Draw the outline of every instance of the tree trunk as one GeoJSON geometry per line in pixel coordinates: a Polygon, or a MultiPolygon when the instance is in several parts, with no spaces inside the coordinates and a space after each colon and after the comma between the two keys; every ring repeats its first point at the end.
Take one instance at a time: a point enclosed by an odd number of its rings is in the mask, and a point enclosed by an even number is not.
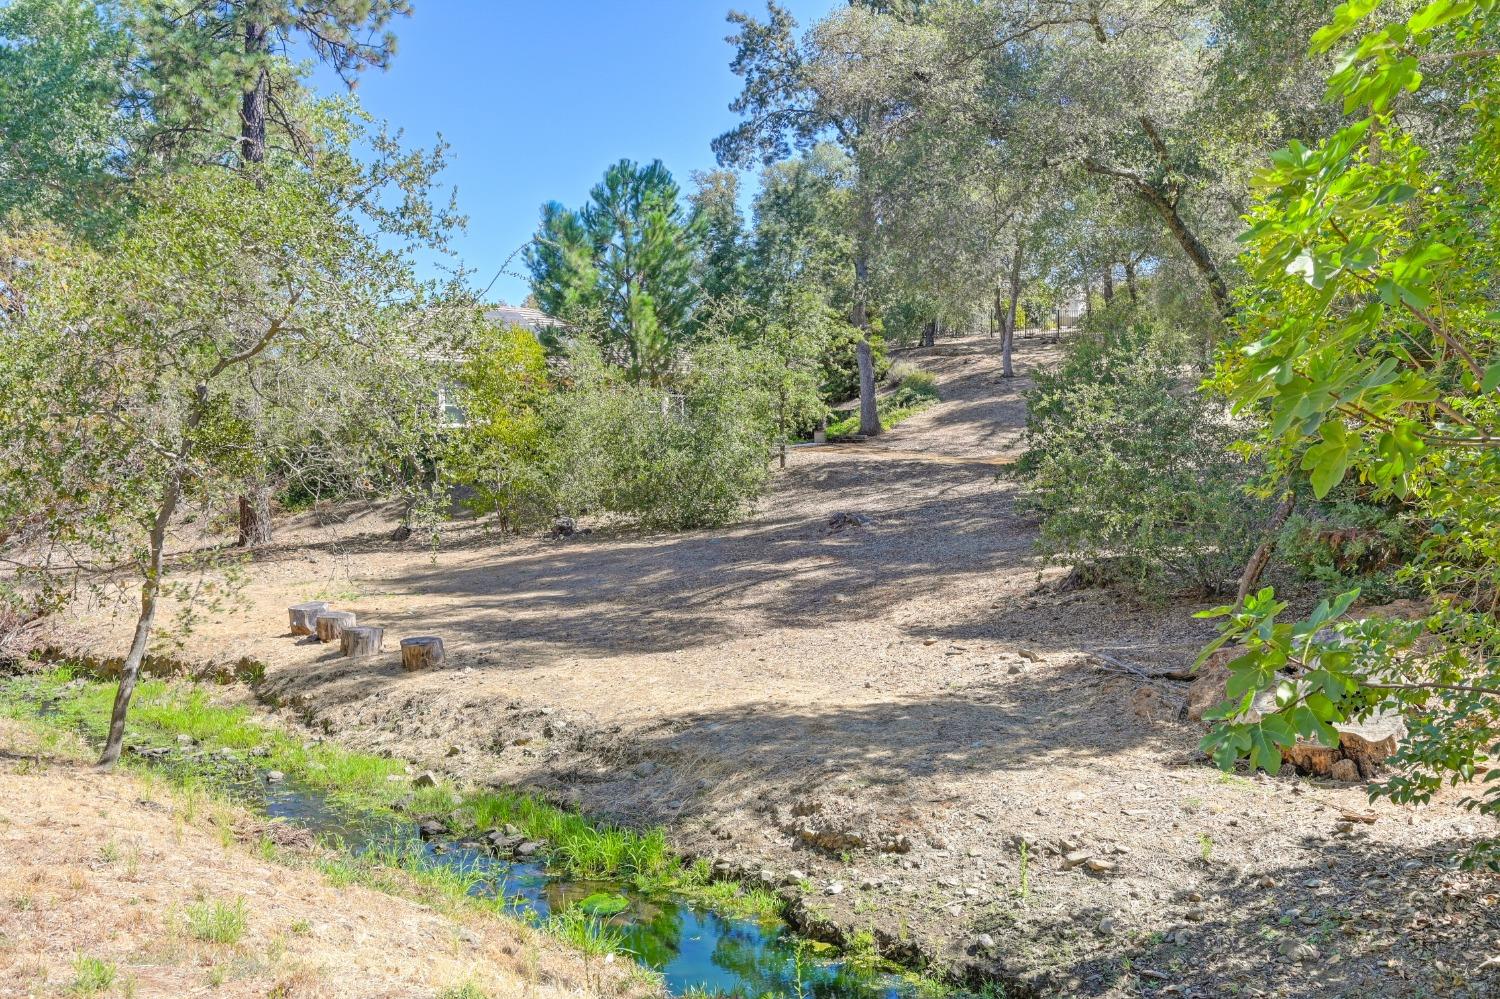
{"type": "Polygon", "coordinates": [[[1137,304],[1138,298],[1136,280],[1135,264],[1132,260],[1127,260],[1124,265],[1124,269],[1129,297],[1132,304],[1137,304]]]}
{"type": "Polygon", "coordinates": [[[860,434],[871,438],[881,433],[875,389],[875,372],[871,346],[868,339],[862,339],[857,345],[857,353],[860,383],[860,434]]]}
{"type": "Polygon", "coordinates": [[[1111,262],[1105,266],[1102,272],[1102,297],[1105,304],[1107,305],[1111,303],[1115,295],[1114,282],[1113,263],[1111,262]]]}
{"type": "Polygon", "coordinates": [[[1274,550],[1279,532],[1295,509],[1296,497],[1295,492],[1289,490],[1268,520],[1262,531],[1262,538],[1243,571],[1237,587],[1236,609],[1243,607],[1245,600],[1258,581],[1274,550]]]}
{"type": "Polygon", "coordinates": [[[867,436],[877,436],[880,430],[875,393],[875,375],[869,333],[867,298],[869,273],[868,243],[874,223],[873,212],[866,195],[861,194],[859,219],[854,261],[855,279],[851,324],[861,331],[863,337],[857,347],[860,384],[860,434],[867,436]]]}
{"type": "Polygon", "coordinates": [[[1135,178],[1132,182],[1137,196],[1155,211],[1206,283],[1216,309],[1223,319],[1234,315],[1235,309],[1225,282],[1209,251],[1189,228],[1178,212],[1176,203],[1150,184],[1135,178]]]}
{"type": "Polygon", "coordinates": [[[921,344],[924,347],[934,347],[936,343],[937,331],[937,321],[934,319],[924,326],[921,344]]]}
{"type": "Polygon", "coordinates": [[[267,545],[272,541],[271,490],[268,486],[256,485],[238,498],[238,519],[239,525],[238,546],[252,548],[267,545]]]}
{"type": "Polygon", "coordinates": [[[1008,308],[1002,326],[1002,362],[1003,366],[1002,377],[1014,377],[1012,358],[1017,317],[1017,307],[1019,298],[1021,281],[1022,249],[1019,242],[1014,251],[1010,270],[1008,308]]]}
{"type": "MultiPolygon", "coordinates": [[[[140,610],[129,651],[121,669],[121,675],[113,705],[106,743],[97,765],[101,769],[110,769],[117,763],[122,750],[124,729],[129,706],[148,644],[159,602],[166,534],[181,497],[183,467],[190,445],[185,441],[179,449],[178,459],[163,490],[163,494],[150,531],[148,563],[142,586],[140,610]]],[[[189,420],[189,437],[201,418],[200,409],[189,420]]],[[[200,403],[205,393],[200,388],[200,403]]]]}

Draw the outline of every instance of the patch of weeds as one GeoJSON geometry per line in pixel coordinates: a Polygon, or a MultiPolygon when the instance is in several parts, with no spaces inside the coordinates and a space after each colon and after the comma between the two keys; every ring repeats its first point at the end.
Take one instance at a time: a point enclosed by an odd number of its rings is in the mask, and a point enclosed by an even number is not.
{"type": "Polygon", "coordinates": [[[624,949],[625,939],[623,931],[598,918],[590,916],[579,907],[574,906],[553,914],[542,924],[542,928],[587,955],[600,956],[616,953],[624,949]]]}
{"type": "Polygon", "coordinates": [[[851,935],[846,942],[844,948],[844,958],[851,967],[860,970],[873,970],[882,964],[873,930],[863,928],[851,935]]]}
{"type": "Polygon", "coordinates": [[[69,991],[74,995],[85,996],[97,995],[106,991],[114,984],[117,973],[115,965],[101,959],[80,954],[76,956],[73,962],[74,978],[69,991]]]}
{"type": "Polygon", "coordinates": [[[461,985],[448,988],[439,993],[438,999],[489,999],[489,995],[473,982],[469,981],[461,985]]]}
{"type": "Polygon", "coordinates": [[[117,843],[111,839],[104,844],[100,849],[100,857],[101,861],[108,864],[112,864],[118,861],[121,856],[121,850],[117,843]]]}
{"type": "Polygon", "coordinates": [[[1210,862],[1214,844],[1212,836],[1205,832],[1200,832],[1198,835],[1199,848],[1202,861],[1206,864],[1210,862]]]}
{"type": "Polygon", "coordinates": [[[244,899],[236,899],[234,903],[227,904],[220,900],[205,900],[189,905],[185,911],[189,935],[200,941],[221,944],[235,944],[242,938],[247,926],[247,911],[244,899]]]}
{"type": "Polygon", "coordinates": [[[293,935],[301,936],[305,936],[310,934],[312,930],[311,922],[303,918],[291,922],[289,929],[293,935]]]}

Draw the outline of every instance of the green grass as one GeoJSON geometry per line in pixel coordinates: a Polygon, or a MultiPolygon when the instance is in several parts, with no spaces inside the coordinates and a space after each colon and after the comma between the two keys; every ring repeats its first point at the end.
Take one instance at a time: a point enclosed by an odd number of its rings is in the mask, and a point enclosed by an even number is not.
{"type": "Polygon", "coordinates": [[[226,903],[220,900],[204,900],[188,906],[186,912],[188,931],[193,938],[205,942],[223,944],[235,944],[242,938],[247,927],[247,910],[243,899],[237,899],[232,903],[226,903]]]}
{"type": "Polygon", "coordinates": [[[584,953],[589,955],[600,956],[619,952],[624,949],[625,937],[623,930],[608,924],[605,920],[589,915],[577,906],[571,906],[561,911],[551,914],[542,925],[543,929],[584,953]]]}
{"type": "Polygon", "coordinates": [[[79,955],[73,961],[74,977],[69,990],[72,994],[80,996],[91,996],[105,992],[114,984],[117,973],[114,965],[98,958],[79,955]]]}
{"type": "Polygon", "coordinates": [[[438,995],[438,999],[489,999],[489,995],[472,982],[467,982],[462,985],[449,988],[444,990],[438,995]]]}
{"type": "MultiPolygon", "coordinates": [[[[528,837],[549,842],[548,866],[567,878],[626,882],[648,895],[672,892],[701,901],[727,915],[764,916],[780,912],[781,901],[768,891],[713,880],[707,863],[689,864],[671,850],[662,829],[639,831],[593,823],[579,813],[557,807],[516,790],[462,790],[444,780],[429,788],[413,788],[403,761],[349,750],[330,743],[305,744],[299,738],[260,722],[250,709],[215,705],[201,686],[145,679],[136,686],[126,738],[127,745],[177,747],[178,734],[190,735],[208,759],[227,748],[244,760],[254,751],[256,767],[279,770],[342,807],[377,814],[402,806],[407,813],[444,815],[458,839],[510,823],[528,837]]],[[[0,683],[0,714],[34,722],[39,702],[53,700],[56,709],[43,720],[50,727],[78,730],[95,743],[103,742],[115,685],[96,681],[67,689],[77,675],[69,667],[0,683]]],[[[475,878],[448,865],[432,863],[419,848],[398,856],[376,850],[357,858],[342,850],[322,862],[323,873],[336,884],[360,884],[391,891],[391,879],[415,878],[432,897],[465,898],[475,878]]],[[[214,807],[219,795],[214,777],[187,767],[167,767],[164,774],[184,799],[187,812],[214,807]]],[[[126,754],[125,763],[147,773],[161,773],[126,754]]],[[[268,859],[278,852],[272,843],[260,844],[268,859]]]]}
{"type": "MultiPolygon", "coordinates": [[[[887,375],[886,384],[895,390],[877,402],[877,411],[882,429],[887,430],[935,404],[939,399],[935,376],[906,362],[897,362],[887,375]]],[[[829,424],[826,431],[829,438],[857,434],[859,429],[859,415],[857,410],[847,417],[829,424]]]]}

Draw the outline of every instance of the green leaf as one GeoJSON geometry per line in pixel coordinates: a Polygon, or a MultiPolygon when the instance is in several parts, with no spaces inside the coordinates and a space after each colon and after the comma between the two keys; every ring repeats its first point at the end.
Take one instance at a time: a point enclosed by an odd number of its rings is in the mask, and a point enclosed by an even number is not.
{"type": "Polygon", "coordinates": [[[1324,423],[1321,429],[1321,442],[1308,449],[1301,462],[1302,469],[1311,473],[1310,480],[1317,498],[1322,499],[1337,485],[1341,482],[1346,474],[1354,452],[1360,441],[1356,435],[1350,435],[1340,421],[1330,421],[1324,423]]]}
{"type": "Polygon", "coordinates": [[[1487,394],[1500,387],[1500,359],[1496,359],[1485,369],[1481,383],[1481,392],[1487,394]]]}

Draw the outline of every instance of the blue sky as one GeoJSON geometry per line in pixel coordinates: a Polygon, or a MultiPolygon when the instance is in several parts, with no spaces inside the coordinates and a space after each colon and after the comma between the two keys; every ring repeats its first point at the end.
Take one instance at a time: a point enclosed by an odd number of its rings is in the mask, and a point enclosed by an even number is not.
{"type": "MultiPolygon", "coordinates": [[[[395,22],[399,50],[389,71],[366,73],[358,89],[367,110],[405,130],[407,143],[429,145],[439,131],[450,144],[452,163],[443,180],[458,189],[459,204],[471,222],[458,250],[482,287],[534,230],[541,204],[549,199],[578,206],[608,165],[620,159],[662,159],[686,190],[691,170],[712,168],[711,139],[735,123],[726,105],[739,93],[739,81],[729,70],[726,13],[731,5],[763,14],[763,0],[555,0],[551,2],[496,2],[488,0],[415,0],[413,17],[395,22]]],[[[518,304],[528,291],[519,256],[495,283],[489,298],[518,304]]],[[[840,4],[842,0],[786,0],[803,28],[840,4]]]]}

